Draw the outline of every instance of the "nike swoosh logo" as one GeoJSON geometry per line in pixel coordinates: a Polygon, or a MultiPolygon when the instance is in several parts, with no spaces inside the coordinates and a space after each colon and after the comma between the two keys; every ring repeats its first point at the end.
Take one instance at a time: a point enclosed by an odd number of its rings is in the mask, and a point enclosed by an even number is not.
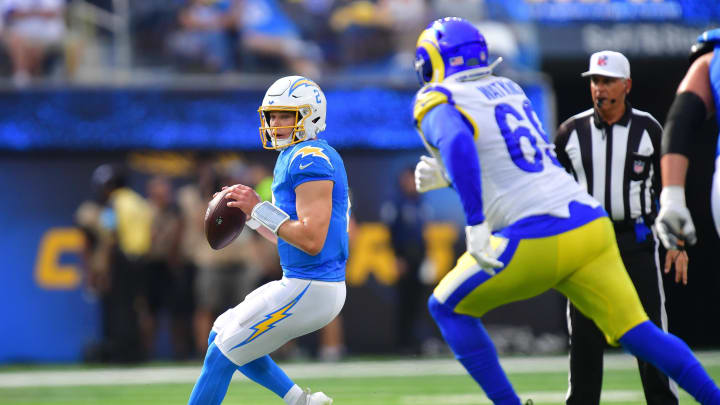
{"type": "Polygon", "coordinates": [[[315,162],[312,162],[308,163],[304,165],[299,165],[299,169],[302,170],[313,164],[315,162]]]}

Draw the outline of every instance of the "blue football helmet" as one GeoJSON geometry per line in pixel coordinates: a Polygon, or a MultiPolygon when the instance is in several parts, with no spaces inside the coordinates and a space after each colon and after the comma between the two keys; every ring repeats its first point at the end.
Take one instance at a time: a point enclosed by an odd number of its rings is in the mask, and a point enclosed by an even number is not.
{"type": "Polygon", "coordinates": [[[491,73],[493,68],[503,59],[499,57],[494,63],[488,64],[489,57],[485,38],[474,25],[464,19],[456,17],[447,17],[431,22],[419,36],[416,47],[415,69],[421,85],[434,82],[441,82],[447,77],[459,72],[468,71],[466,79],[471,79],[491,73]]]}
{"type": "Polygon", "coordinates": [[[691,50],[689,55],[689,59],[690,65],[698,58],[704,54],[713,51],[715,48],[716,44],[720,43],[720,28],[710,30],[706,31],[697,38],[696,42],[692,45],[691,50]]]}

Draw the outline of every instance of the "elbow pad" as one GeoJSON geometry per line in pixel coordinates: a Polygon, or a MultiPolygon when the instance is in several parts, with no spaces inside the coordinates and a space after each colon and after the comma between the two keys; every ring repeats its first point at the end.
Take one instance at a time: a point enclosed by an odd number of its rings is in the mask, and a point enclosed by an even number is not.
{"type": "Polygon", "coordinates": [[[706,106],[703,101],[697,94],[688,91],[676,95],[669,112],[663,133],[661,149],[663,155],[670,153],[677,153],[688,157],[692,146],[707,116],[706,106]]]}

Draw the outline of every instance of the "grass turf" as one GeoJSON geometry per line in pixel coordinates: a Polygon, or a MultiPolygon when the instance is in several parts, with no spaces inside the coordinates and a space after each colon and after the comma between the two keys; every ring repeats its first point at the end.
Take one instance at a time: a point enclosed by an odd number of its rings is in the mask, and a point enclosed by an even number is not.
{"type": "MultiPolygon", "coordinates": [[[[445,405],[484,404],[489,403],[473,380],[468,375],[428,375],[424,376],[390,377],[357,377],[306,379],[297,378],[296,382],[301,386],[323,391],[335,399],[335,405],[420,405],[441,404],[445,405]]],[[[172,384],[153,384],[38,387],[0,388],[0,405],[30,404],[75,405],[97,404],[110,405],[181,404],[186,403],[193,384],[189,383],[172,384]]],[[[536,404],[562,404],[567,384],[567,373],[555,372],[518,372],[509,374],[511,381],[523,399],[532,397],[536,404]]],[[[639,405],[644,403],[639,376],[635,369],[622,370],[605,370],[602,404],[625,405],[639,405]]],[[[245,381],[233,381],[223,404],[228,405],[282,405],[283,401],[256,384],[245,381]]],[[[707,369],[716,381],[720,380],[720,365],[712,365],[707,369]]],[[[686,393],[681,392],[680,404],[695,403],[686,393]]]]}

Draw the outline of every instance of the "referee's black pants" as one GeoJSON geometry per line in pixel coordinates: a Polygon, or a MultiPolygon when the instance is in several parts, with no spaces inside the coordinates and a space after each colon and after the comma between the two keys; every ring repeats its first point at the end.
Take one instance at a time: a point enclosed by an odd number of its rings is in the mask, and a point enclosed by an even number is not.
{"type": "MultiPolygon", "coordinates": [[[[569,387],[566,405],[595,405],[600,403],[603,372],[603,351],[608,346],[603,335],[594,322],[580,313],[573,305],[568,303],[568,316],[570,339],[570,364],[569,387]]],[[[664,295],[659,261],[656,261],[657,243],[651,232],[644,242],[637,242],[634,229],[621,230],[616,227],[616,235],[621,256],[630,277],[634,284],[647,315],[658,327],[663,328],[663,318],[667,324],[665,308],[663,307],[664,295]]],[[[638,365],[647,405],[678,405],[677,388],[663,373],[647,362],[638,359],[638,365]]]]}

